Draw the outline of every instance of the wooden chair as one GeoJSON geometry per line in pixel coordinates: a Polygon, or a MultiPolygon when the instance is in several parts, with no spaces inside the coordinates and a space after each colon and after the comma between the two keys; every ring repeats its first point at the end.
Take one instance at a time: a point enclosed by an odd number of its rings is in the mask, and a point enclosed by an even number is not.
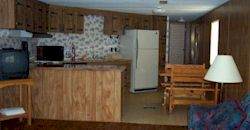
{"type": "Polygon", "coordinates": [[[218,94],[218,87],[217,85],[214,89],[209,83],[204,81],[203,79],[206,71],[205,66],[206,65],[171,65],[170,83],[169,87],[166,83],[165,86],[166,86],[164,94],[164,105],[166,106],[167,95],[169,97],[168,108],[170,113],[173,110],[175,105],[184,105],[197,104],[201,104],[212,105],[217,104],[218,94]],[[206,97],[206,92],[213,92],[214,96],[213,100],[207,100],[206,97]]]}

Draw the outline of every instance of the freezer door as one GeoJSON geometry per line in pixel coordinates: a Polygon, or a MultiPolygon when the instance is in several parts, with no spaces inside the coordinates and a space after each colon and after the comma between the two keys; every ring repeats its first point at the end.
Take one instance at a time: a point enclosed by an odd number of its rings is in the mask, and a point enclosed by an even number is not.
{"type": "Polygon", "coordinates": [[[138,48],[141,49],[158,49],[159,47],[159,32],[155,30],[138,30],[138,48]]]}
{"type": "Polygon", "coordinates": [[[138,49],[138,58],[136,63],[135,64],[135,72],[134,81],[135,85],[134,89],[137,90],[143,89],[156,88],[158,85],[158,50],[142,49],[138,49]]]}
{"type": "Polygon", "coordinates": [[[120,54],[121,54],[123,58],[125,58],[129,59],[134,60],[136,52],[135,53],[136,49],[135,49],[137,46],[137,31],[135,30],[126,30],[125,33],[125,35],[122,35],[120,38],[120,54]]]}

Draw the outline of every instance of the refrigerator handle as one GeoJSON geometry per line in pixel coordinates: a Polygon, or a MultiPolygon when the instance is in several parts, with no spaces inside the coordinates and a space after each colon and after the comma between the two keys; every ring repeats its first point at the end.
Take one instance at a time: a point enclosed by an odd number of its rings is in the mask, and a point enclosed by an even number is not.
{"type": "Polygon", "coordinates": [[[138,33],[137,31],[136,44],[136,69],[138,65],[138,33]]]}

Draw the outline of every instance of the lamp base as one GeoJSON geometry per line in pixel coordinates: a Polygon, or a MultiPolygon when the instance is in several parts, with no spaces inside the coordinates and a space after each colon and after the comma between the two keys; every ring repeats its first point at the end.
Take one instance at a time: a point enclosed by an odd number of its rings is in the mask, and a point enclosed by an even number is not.
{"type": "MultiPolygon", "coordinates": [[[[219,97],[219,103],[222,103],[225,99],[225,90],[224,85],[225,84],[221,83],[220,88],[220,97],[219,95],[220,99],[219,97]]],[[[217,83],[216,83],[217,85],[219,84],[217,83]]]]}

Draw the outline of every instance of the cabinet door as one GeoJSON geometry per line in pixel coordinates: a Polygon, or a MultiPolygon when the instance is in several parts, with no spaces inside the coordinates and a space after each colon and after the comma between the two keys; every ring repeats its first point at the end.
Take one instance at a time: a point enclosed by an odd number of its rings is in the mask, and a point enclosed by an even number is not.
{"type": "Polygon", "coordinates": [[[75,10],[71,8],[64,8],[63,11],[63,28],[65,33],[74,33],[75,29],[75,10]]]}
{"type": "Polygon", "coordinates": [[[84,33],[84,12],[81,10],[77,10],[76,15],[76,21],[75,26],[76,24],[75,28],[75,32],[78,33],[84,33]]]}
{"type": "Polygon", "coordinates": [[[34,28],[33,17],[33,2],[34,4],[33,0],[26,0],[26,7],[25,11],[26,11],[25,15],[26,23],[26,30],[31,31],[32,32],[34,28]]]}
{"type": "Polygon", "coordinates": [[[121,35],[123,31],[122,16],[120,14],[116,13],[115,13],[113,14],[112,15],[112,34],[115,35],[121,35]]]}
{"type": "Polygon", "coordinates": [[[131,29],[130,23],[131,19],[129,16],[129,14],[124,14],[123,17],[123,28],[126,29],[131,29]]]}
{"type": "Polygon", "coordinates": [[[25,8],[26,10],[26,4],[25,0],[16,0],[16,6],[15,15],[16,13],[15,22],[16,26],[14,27],[17,29],[25,29],[26,25],[26,13],[25,8]]]}
{"type": "Polygon", "coordinates": [[[151,30],[153,29],[153,20],[152,16],[141,16],[140,21],[141,25],[140,23],[140,29],[151,30]]]}
{"type": "Polygon", "coordinates": [[[50,6],[49,9],[49,18],[48,16],[49,21],[48,19],[49,25],[49,31],[52,32],[63,32],[62,21],[62,7],[56,6],[50,6]]]}
{"type": "Polygon", "coordinates": [[[132,14],[128,17],[130,17],[130,22],[129,23],[130,25],[129,26],[133,29],[139,29],[139,19],[140,19],[139,15],[135,14],[132,14]]]}
{"type": "Polygon", "coordinates": [[[112,35],[113,27],[112,18],[112,14],[108,13],[106,14],[104,14],[104,31],[103,29],[104,33],[104,34],[108,35],[112,35]]]}
{"type": "Polygon", "coordinates": [[[41,33],[42,31],[42,6],[41,2],[35,1],[34,4],[33,16],[34,24],[34,32],[41,33]]]}
{"type": "Polygon", "coordinates": [[[41,33],[46,33],[47,31],[47,4],[37,1],[34,2],[33,15],[34,31],[34,32],[41,33]]]}
{"type": "Polygon", "coordinates": [[[150,30],[154,29],[153,28],[153,17],[151,16],[144,16],[143,21],[143,27],[144,25],[143,29],[150,30]]]}
{"type": "Polygon", "coordinates": [[[41,18],[42,24],[41,23],[42,27],[41,31],[42,33],[46,33],[48,30],[48,17],[49,9],[47,4],[43,3],[41,3],[42,7],[42,20],[41,18]]]}

